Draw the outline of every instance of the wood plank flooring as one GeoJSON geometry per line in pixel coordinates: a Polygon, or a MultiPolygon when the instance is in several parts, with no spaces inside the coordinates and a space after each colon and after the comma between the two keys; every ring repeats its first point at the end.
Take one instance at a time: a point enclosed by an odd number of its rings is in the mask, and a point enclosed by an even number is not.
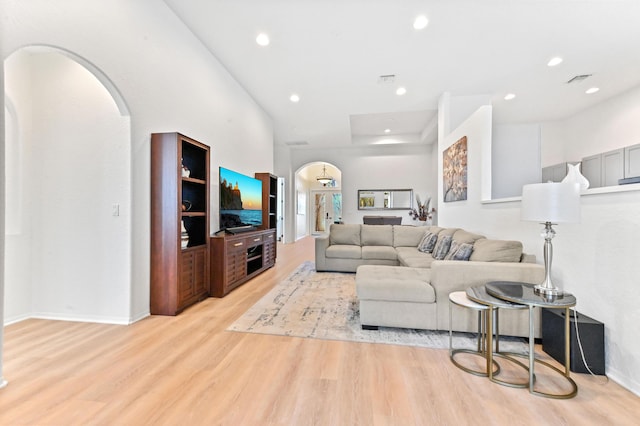
{"type": "MultiPolygon", "coordinates": [[[[526,390],[501,386],[459,370],[450,361],[446,350],[318,340],[229,332],[224,329],[303,261],[313,259],[313,238],[306,238],[296,243],[279,246],[276,266],[221,299],[210,298],[175,317],[152,316],[129,326],[38,320],[28,320],[5,327],[5,377],[10,384],[0,391],[0,425],[484,425],[636,425],[640,416],[640,398],[613,382],[603,383],[603,377],[572,373],[579,387],[578,397],[568,400],[551,400],[530,395],[526,390]]],[[[546,380],[542,370],[539,376],[541,385],[546,380]]]]}

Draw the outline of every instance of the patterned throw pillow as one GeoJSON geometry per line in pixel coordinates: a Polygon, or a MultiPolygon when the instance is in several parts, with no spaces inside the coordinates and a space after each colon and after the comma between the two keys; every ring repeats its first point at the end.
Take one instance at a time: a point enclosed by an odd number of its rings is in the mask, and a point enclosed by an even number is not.
{"type": "Polygon", "coordinates": [[[449,260],[468,261],[473,251],[473,245],[468,243],[459,243],[454,240],[449,251],[443,260],[449,260]]]}
{"type": "Polygon", "coordinates": [[[428,231],[423,237],[418,245],[418,251],[425,253],[432,253],[433,250],[437,241],[437,234],[432,233],[428,231]]]}
{"type": "Polygon", "coordinates": [[[452,236],[447,235],[438,240],[437,244],[433,250],[432,256],[437,260],[443,260],[449,251],[451,246],[452,240],[452,236]]]}

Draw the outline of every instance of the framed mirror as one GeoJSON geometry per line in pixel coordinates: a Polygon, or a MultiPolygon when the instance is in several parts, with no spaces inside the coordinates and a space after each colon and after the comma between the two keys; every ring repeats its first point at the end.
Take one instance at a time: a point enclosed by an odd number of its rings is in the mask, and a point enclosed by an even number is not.
{"type": "Polygon", "coordinates": [[[413,189],[373,189],[371,190],[358,190],[358,210],[407,210],[413,208],[413,189]]]}

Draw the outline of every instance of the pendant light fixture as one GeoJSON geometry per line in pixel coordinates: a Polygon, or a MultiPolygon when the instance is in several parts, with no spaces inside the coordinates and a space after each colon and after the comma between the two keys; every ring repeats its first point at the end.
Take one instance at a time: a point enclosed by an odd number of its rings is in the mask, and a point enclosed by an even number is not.
{"type": "Polygon", "coordinates": [[[324,185],[325,185],[333,181],[333,178],[326,173],[326,165],[323,165],[323,170],[321,175],[316,178],[318,182],[324,185]]]}

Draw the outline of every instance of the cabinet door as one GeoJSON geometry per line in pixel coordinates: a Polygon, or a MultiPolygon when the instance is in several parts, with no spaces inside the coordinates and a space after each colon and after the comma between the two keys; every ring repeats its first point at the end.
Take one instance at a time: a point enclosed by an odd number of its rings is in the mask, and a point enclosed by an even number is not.
{"type": "Polygon", "coordinates": [[[640,144],[635,145],[631,146],[625,148],[624,159],[625,157],[625,170],[624,177],[627,178],[636,177],[640,176],[640,144]]]}
{"type": "Polygon", "coordinates": [[[602,158],[602,154],[598,154],[592,156],[586,157],[582,159],[581,172],[589,182],[589,187],[593,188],[602,187],[602,170],[601,166],[602,158]]]}
{"type": "Polygon", "coordinates": [[[208,279],[207,268],[207,253],[206,248],[199,250],[193,252],[193,290],[195,295],[203,295],[208,292],[207,277],[208,279]]]}
{"type": "Polygon", "coordinates": [[[622,148],[617,150],[612,151],[602,154],[602,186],[618,186],[618,180],[624,178],[624,149],[622,148]]]}
{"type": "Polygon", "coordinates": [[[265,242],[264,247],[263,260],[264,258],[264,266],[266,267],[270,267],[274,265],[275,263],[275,243],[269,242],[265,242]]]}
{"type": "Polygon", "coordinates": [[[553,167],[553,182],[560,182],[563,180],[567,173],[567,163],[561,163],[553,167]]]}
{"type": "Polygon", "coordinates": [[[236,240],[227,242],[227,262],[226,269],[227,285],[230,286],[237,281],[246,278],[246,251],[247,249],[245,240],[236,240]]]}
{"type": "Polygon", "coordinates": [[[180,278],[178,285],[178,306],[183,307],[185,302],[189,300],[195,293],[194,284],[194,251],[185,251],[181,253],[180,278]]]}

